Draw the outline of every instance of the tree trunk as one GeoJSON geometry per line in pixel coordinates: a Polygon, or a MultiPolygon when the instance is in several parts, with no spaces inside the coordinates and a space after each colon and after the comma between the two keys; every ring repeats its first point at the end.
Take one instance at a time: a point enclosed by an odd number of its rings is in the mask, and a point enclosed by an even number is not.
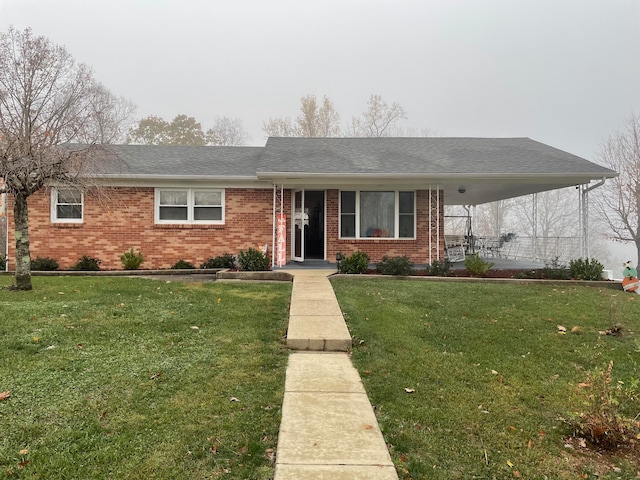
{"type": "Polygon", "coordinates": [[[16,243],[16,250],[15,255],[16,259],[15,278],[15,284],[13,288],[17,290],[32,290],[30,256],[30,247],[28,225],[28,214],[27,197],[19,194],[14,197],[14,227],[16,243]]]}

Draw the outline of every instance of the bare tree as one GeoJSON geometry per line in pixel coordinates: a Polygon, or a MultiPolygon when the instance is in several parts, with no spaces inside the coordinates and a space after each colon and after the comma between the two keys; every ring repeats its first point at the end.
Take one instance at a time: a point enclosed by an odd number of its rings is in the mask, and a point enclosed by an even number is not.
{"type": "Polygon", "coordinates": [[[614,133],[603,143],[599,158],[600,162],[607,167],[619,173],[618,177],[611,179],[601,188],[596,191],[600,194],[595,198],[594,204],[598,212],[609,228],[609,237],[613,240],[626,243],[632,242],[636,245],[637,258],[636,264],[640,264],[640,117],[632,116],[627,121],[624,129],[614,133]]]}
{"type": "Polygon", "coordinates": [[[131,128],[133,115],[136,109],[135,105],[130,101],[123,97],[116,96],[100,84],[96,84],[89,98],[93,119],[82,126],[78,133],[77,140],[83,143],[113,144],[124,143],[126,140],[127,131],[131,128]]]}
{"type": "Polygon", "coordinates": [[[367,104],[369,108],[359,117],[353,117],[348,129],[349,136],[360,137],[380,137],[389,136],[391,132],[399,120],[407,118],[405,110],[396,102],[390,105],[385,102],[380,95],[372,94],[367,104]]]}
{"type": "Polygon", "coordinates": [[[295,124],[288,118],[281,117],[271,118],[263,126],[263,131],[270,136],[291,137],[339,137],[341,132],[340,125],[340,115],[335,109],[334,105],[325,94],[321,105],[318,104],[316,97],[312,93],[301,98],[300,114],[296,119],[295,124]]]}
{"type": "Polygon", "coordinates": [[[241,120],[237,118],[233,119],[228,117],[216,117],[213,127],[206,131],[206,139],[208,144],[226,146],[240,146],[246,143],[248,135],[243,126],[241,120]]]}
{"type": "Polygon", "coordinates": [[[263,130],[268,136],[275,137],[290,137],[297,136],[296,130],[289,118],[275,117],[277,118],[271,118],[263,124],[263,130]]]}
{"type": "Polygon", "coordinates": [[[300,109],[301,113],[296,120],[296,136],[305,137],[336,137],[340,135],[340,115],[336,112],[335,107],[328,97],[324,95],[322,105],[318,105],[315,95],[307,95],[301,98],[301,105],[300,109]]]}
{"type": "Polygon", "coordinates": [[[13,198],[14,227],[16,243],[15,289],[32,290],[30,262],[30,251],[27,198],[51,183],[82,187],[84,181],[95,174],[99,149],[92,145],[76,149],[60,148],[61,144],[76,141],[81,133],[95,131],[87,126],[95,122],[95,110],[93,102],[98,85],[88,67],[75,61],[65,48],[54,44],[43,36],[34,36],[29,28],[21,32],[11,28],[0,36],[0,175],[5,181],[0,193],[9,193],[13,198]]]}

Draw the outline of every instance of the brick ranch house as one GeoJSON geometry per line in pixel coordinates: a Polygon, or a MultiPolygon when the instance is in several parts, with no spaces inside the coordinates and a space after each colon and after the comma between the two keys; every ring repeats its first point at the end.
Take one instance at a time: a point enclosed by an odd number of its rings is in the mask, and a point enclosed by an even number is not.
{"type": "MultiPolygon", "coordinates": [[[[527,138],[269,138],[264,147],[206,147],[121,145],[106,147],[120,160],[101,174],[99,180],[106,188],[83,191],[52,185],[29,198],[31,256],[56,258],[62,270],[70,268],[83,255],[100,258],[103,269],[121,269],[120,255],[131,247],[144,253],[144,269],[166,269],[182,258],[197,266],[208,258],[266,245],[275,266],[280,245],[280,261],[335,260],[337,252],[347,255],[357,250],[366,251],[375,263],[384,255],[405,255],[418,265],[444,259],[444,205],[474,205],[574,185],[587,186],[591,181],[614,177],[616,173],[579,157],[527,138]]],[[[14,268],[15,240],[13,229],[12,198],[8,197],[8,269],[14,268]]]]}

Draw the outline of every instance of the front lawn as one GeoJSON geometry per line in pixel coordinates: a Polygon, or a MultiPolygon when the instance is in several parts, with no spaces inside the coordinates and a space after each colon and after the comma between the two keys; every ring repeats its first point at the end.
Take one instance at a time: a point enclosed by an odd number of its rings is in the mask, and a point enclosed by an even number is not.
{"type": "Polygon", "coordinates": [[[637,444],[614,454],[594,448],[574,433],[569,422],[573,414],[587,412],[586,398],[594,393],[587,380],[589,372],[606,369],[610,361],[614,360],[612,389],[621,401],[620,410],[628,419],[640,414],[638,382],[640,375],[640,296],[619,290],[575,287],[403,281],[390,279],[336,278],[332,283],[354,339],[353,360],[360,373],[378,418],[401,479],[520,479],[635,478],[640,475],[640,451],[637,444]],[[620,335],[601,335],[618,323],[622,327],[620,335]]]}
{"type": "MultiPolygon", "coordinates": [[[[282,340],[287,324],[290,284],[180,283],[127,278],[71,277],[34,277],[34,292],[10,292],[0,287],[0,391],[10,395],[0,402],[0,478],[131,479],[267,479],[272,478],[287,358],[282,340]]],[[[11,277],[0,276],[0,286],[11,285],[11,277]]]]}

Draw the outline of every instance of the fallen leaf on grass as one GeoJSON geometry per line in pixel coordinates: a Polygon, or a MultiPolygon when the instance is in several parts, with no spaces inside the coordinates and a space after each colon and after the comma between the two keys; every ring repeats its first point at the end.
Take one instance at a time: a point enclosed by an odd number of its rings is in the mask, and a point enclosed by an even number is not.
{"type": "Polygon", "coordinates": [[[579,326],[574,326],[573,328],[572,326],[571,333],[576,333],[580,331],[581,327],[579,326]]]}
{"type": "Polygon", "coordinates": [[[566,327],[565,327],[561,325],[557,325],[558,333],[561,334],[565,334],[567,330],[566,327]]]}
{"type": "Polygon", "coordinates": [[[411,394],[409,393],[414,393],[415,391],[415,389],[411,388],[405,388],[405,392],[411,394]]]}
{"type": "Polygon", "coordinates": [[[275,454],[273,450],[273,449],[270,448],[265,450],[265,454],[267,458],[270,462],[274,462],[275,460],[275,454]]]}
{"type": "Polygon", "coordinates": [[[513,467],[513,463],[510,461],[508,459],[506,463],[509,467],[513,467]]]}
{"type": "Polygon", "coordinates": [[[10,392],[8,391],[4,391],[6,392],[0,392],[0,401],[6,400],[6,399],[10,397],[10,392]]]}
{"type": "Polygon", "coordinates": [[[231,397],[230,400],[232,402],[237,402],[241,401],[239,399],[235,397],[231,397]]]}
{"type": "Polygon", "coordinates": [[[199,330],[199,327],[197,326],[191,326],[190,328],[194,330],[199,330]]]}
{"type": "Polygon", "coordinates": [[[149,378],[152,380],[154,380],[160,377],[163,373],[161,370],[160,372],[158,372],[154,374],[149,378]]]}
{"type": "Polygon", "coordinates": [[[521,477],[520,473],[516,470],[514,470],[513,473],[516,478],[521,478],[521,477]]]}
{"type": "Polygon", "coordinates": [[[28,449],[23,449],[19,451],[19,454],[22,455],[26,455],[30,452],[29,451],[28,449]]]}

